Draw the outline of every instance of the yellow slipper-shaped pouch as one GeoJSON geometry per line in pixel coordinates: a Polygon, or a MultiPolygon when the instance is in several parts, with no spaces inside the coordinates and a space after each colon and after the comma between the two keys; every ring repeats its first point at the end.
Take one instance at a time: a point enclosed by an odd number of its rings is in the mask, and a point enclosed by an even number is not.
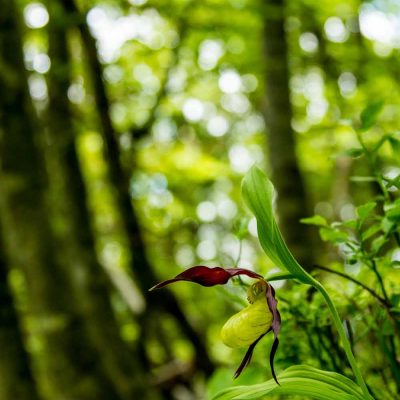
{"type": "Polygon", "coordinates": [[[273,318],[272,314],[269,308],[265,297],[262,296],[244,309],[230,317],[221,330],[221,337],[224,344],[232,348],[237,348],[249,346],[255,342],[259,337],[267,332],[271,326],[273,318]]]}

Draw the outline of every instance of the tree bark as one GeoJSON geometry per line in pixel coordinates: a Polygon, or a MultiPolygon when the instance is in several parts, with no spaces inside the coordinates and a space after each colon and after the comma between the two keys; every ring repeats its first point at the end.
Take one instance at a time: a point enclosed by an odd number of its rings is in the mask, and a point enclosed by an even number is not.
{"type": "Polygon", "coordinates": [[[132,267],[132,272],[145,298],[148,308],[145,312],[149,315],[154,310],[163,309],[176,319],[182,331],[191,342],[196,350],[197,366],[207,374],[211,374],[214,366],[208,356],[206,347],[204,342],[189,322],[176,299],[169,290],[160,291],[149,295],[148,291],[158,280],[151,264],[148,259],[145,249],[145,245],[139,224],[136,209],[130,198],[129,189],[129,178],[121,162],[120,151],[115,130],[114,130],[110,116],[110,106],[104,84],[102,67],[97,56],[96,43],[73,0],[62,0],[66,10],[72,16],[79,21],[78,26],[82,39],[87,58],[87,64],[92,80],[94,97],[99,118],[102,136],[104,141],[109,169],[110,181],[114,189],[119,210],[121,214],[124,231],[126,232],[131,253],[132,267]]]}
{"type": "Polygon", "coordinates": [[[35,400],[39,399],[29,363],[29,357],[24,347],[23,336],[20,328],[16,310],[14,305],[11,291],[7,283],[7,277],[8,273],[4,256],[4,249],[2,245],[2,238],[0,232],[0,350],[0,400],[8,400],[12,399],[25,400],[35,400]]]}
{"type": "Polygon", "coordinates": [[[1,142],[0,151],[1,166],[0,171],[0,213],[1,223],[5,233],[5,250],[9,266],[22,268],[26,279],[26,288],[29,301],[29,313],[35,330],[34,334],[41,347],[37,354],[42,373],[41,382],[49,399],[76,400],[120,399],[108,379],[99,368],[100,363],[96,352],[87,337],[82,318],[75,312],[71,298],[72,291],[66,273],[57,261],[54,237],[50,227],[45,199],[46,184],[45,173],[41,152],[37,142],[37,126],[27,86],[26,74],[23,63],[22,45],[17,8],[13,1],[2,0],[0,19],[2,30],[0,37],[0,56],[2,63],[0,109],[1,142]]]}
{"type": "Polygon", "coordinates": [[[68,20],[61,2],[53,0],[47,3],[50,12],[49,35],[49,53],[51,61],[51,68],[48,74],[49,102],[47,123],[49,137],[53,145],[52,152],[53,163],[59,171],[61,183],[53,183],[60,190],[55,199],[64,211],[62,218],[67,228],[61,238],[62,250],[77,299],[76,304],[77,312],[83,316],[92,342],[98,351],[102,366],[122,398],[129,399],[136,397],[144,398],[146,390],[144,376],[134,364],[135,354],[122,340],[119,333],[120,329],[115,318],[110,301],[110,289],[105,272],[99,264],[95,250],[95,244],[87,202],[87,195],[75,144],[75,131],[67,93],[70,83],[70,62],[68,49],[66,24],[68,20]]]}
{"type": "Polygon", "coordinates": [[[313,263],[311,237],[308,227],[301,224],[298,220],[309,215],[305,190],[298,164],[295,139],[291,124],[293,112],[290,100],[289,85],[288,54],[286,37],[284,27],[284,10],[285,4],[283,0],[269,0],[265,2],[264,15],[264,37],[265,59],[266,66],[265,71],[266,92],[265,99],[265,106],[263,110],[268,134],[268,148],[269,160],[272,171],[272,178],[278,194],[277,208],[279,219],[279,224],[289,248],[305,268],[310,269],[313,263]]]}

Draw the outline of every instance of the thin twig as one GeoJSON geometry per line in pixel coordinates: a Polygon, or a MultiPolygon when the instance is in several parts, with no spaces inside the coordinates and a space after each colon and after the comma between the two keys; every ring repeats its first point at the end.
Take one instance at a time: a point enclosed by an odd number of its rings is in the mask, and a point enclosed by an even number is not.
{"type": "Polygon", "coordinates": [[[387,308],[390,308],[391,306],[384,298],[379,295],[373,290],[365,285],[361,282],[347,274],[331,269],[330,268],[318,265],[317,265],[312,266],[316,269],[324,270],[324,271],[332,273],[351,281],[361,287],[367,291],[380,302],[387,308]]]}
{"type": "Polygon", "coordinates": [[[372,269],[378,281],[384,298],[387,303],[389,303],[388,295],[387,294],[382,277],[377,269],[377,267],[375,259],[371,259],[371,263],[372,269]]]}

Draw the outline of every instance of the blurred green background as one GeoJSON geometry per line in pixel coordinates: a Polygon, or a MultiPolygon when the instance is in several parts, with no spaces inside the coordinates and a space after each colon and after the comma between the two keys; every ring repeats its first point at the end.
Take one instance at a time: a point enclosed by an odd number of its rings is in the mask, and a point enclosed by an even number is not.
{"type": "MultiPolygon", "coordinates": [[[[225,320],[245,304],[246,293],[240,281],[209,289],[181,282],[160,292],[148,293],[149,287],[194,265],[247,267],[267,276],[279,272],[259,248],[255,220],[245,208],[240,195],[240,181],[254,163],[266,171],[277,189],[276,211],[287,244],[306,269],[322,278],[336,302],[368,384],[377,399],[397,399],[400,387],[398,312],[400,299],[399,244],[392,241],[377,255],[379,273],[364,267],[362,257],[349,258],[347,247],[333,234],[321,241],[317,228],[298,222],[317,213],[330,222],[354,220],[357,206],[379,195],[371,174],[394,180],[391,200],[398,198],[400,168],[399,129],[400,3],[395,0],[303,0],[48,0],[44,1],[0,0],[0,400],[173,399],[206,399],[229,385],[261,382],[271,377],[268,362],[271,337],[264,339],[256,349],[251,366],[234,382],[232,376],[246,350],[232,350],[223,345],[218,334],[225,320]],[[373,145],[390,132],[391,142],[382,144],[373,167],[363,155],[354,129],[365,106],[379,100],[385,101],[376,124],[365,135],[365,143],[373,145]],[[388,302],[385,307],[360,286],[343,277],[315,268],[315,263],[343,273],[365,283],[388,302]]],[[[277,370],[302,363],[351,375],[321,298],[295,283],[274,282],[282,316],[281,344],[275,360],[277,370]]]]}

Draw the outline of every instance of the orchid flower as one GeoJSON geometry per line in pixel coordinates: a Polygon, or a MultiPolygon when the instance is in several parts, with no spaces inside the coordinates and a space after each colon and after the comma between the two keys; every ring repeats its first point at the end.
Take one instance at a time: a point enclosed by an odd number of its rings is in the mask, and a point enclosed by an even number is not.
{"type": "Polygon", "coordinates": [[[250,270],[242,268],[229,268],[198,266],[194,266],[177,275],[176,277],[159,283],[151,288],[149,291],[162,288],[165,286],[178,281],[186,281],[193,282],[208,287],[225,284],[232,278],[241,275],[245,275],[258,281],[249,286],[248,293],[248,300],[249,304],[247,307],[230,317],[221,330],[221,337],[223,342],[229,347],[236,348],[249,346],[247,351],[234,376],[236,378],[240,375],[243,370],[250,362],[255,347],[260,340],[271,330],[274,334],[274,339],[270,353],[270,364],[271,370],[274,380],[278,383],[274,369],[273,362],[276,351],[279,343],[278,334],[280,330],[281,320],[277,305],[274,288],[260,275],[250,270]]]}

